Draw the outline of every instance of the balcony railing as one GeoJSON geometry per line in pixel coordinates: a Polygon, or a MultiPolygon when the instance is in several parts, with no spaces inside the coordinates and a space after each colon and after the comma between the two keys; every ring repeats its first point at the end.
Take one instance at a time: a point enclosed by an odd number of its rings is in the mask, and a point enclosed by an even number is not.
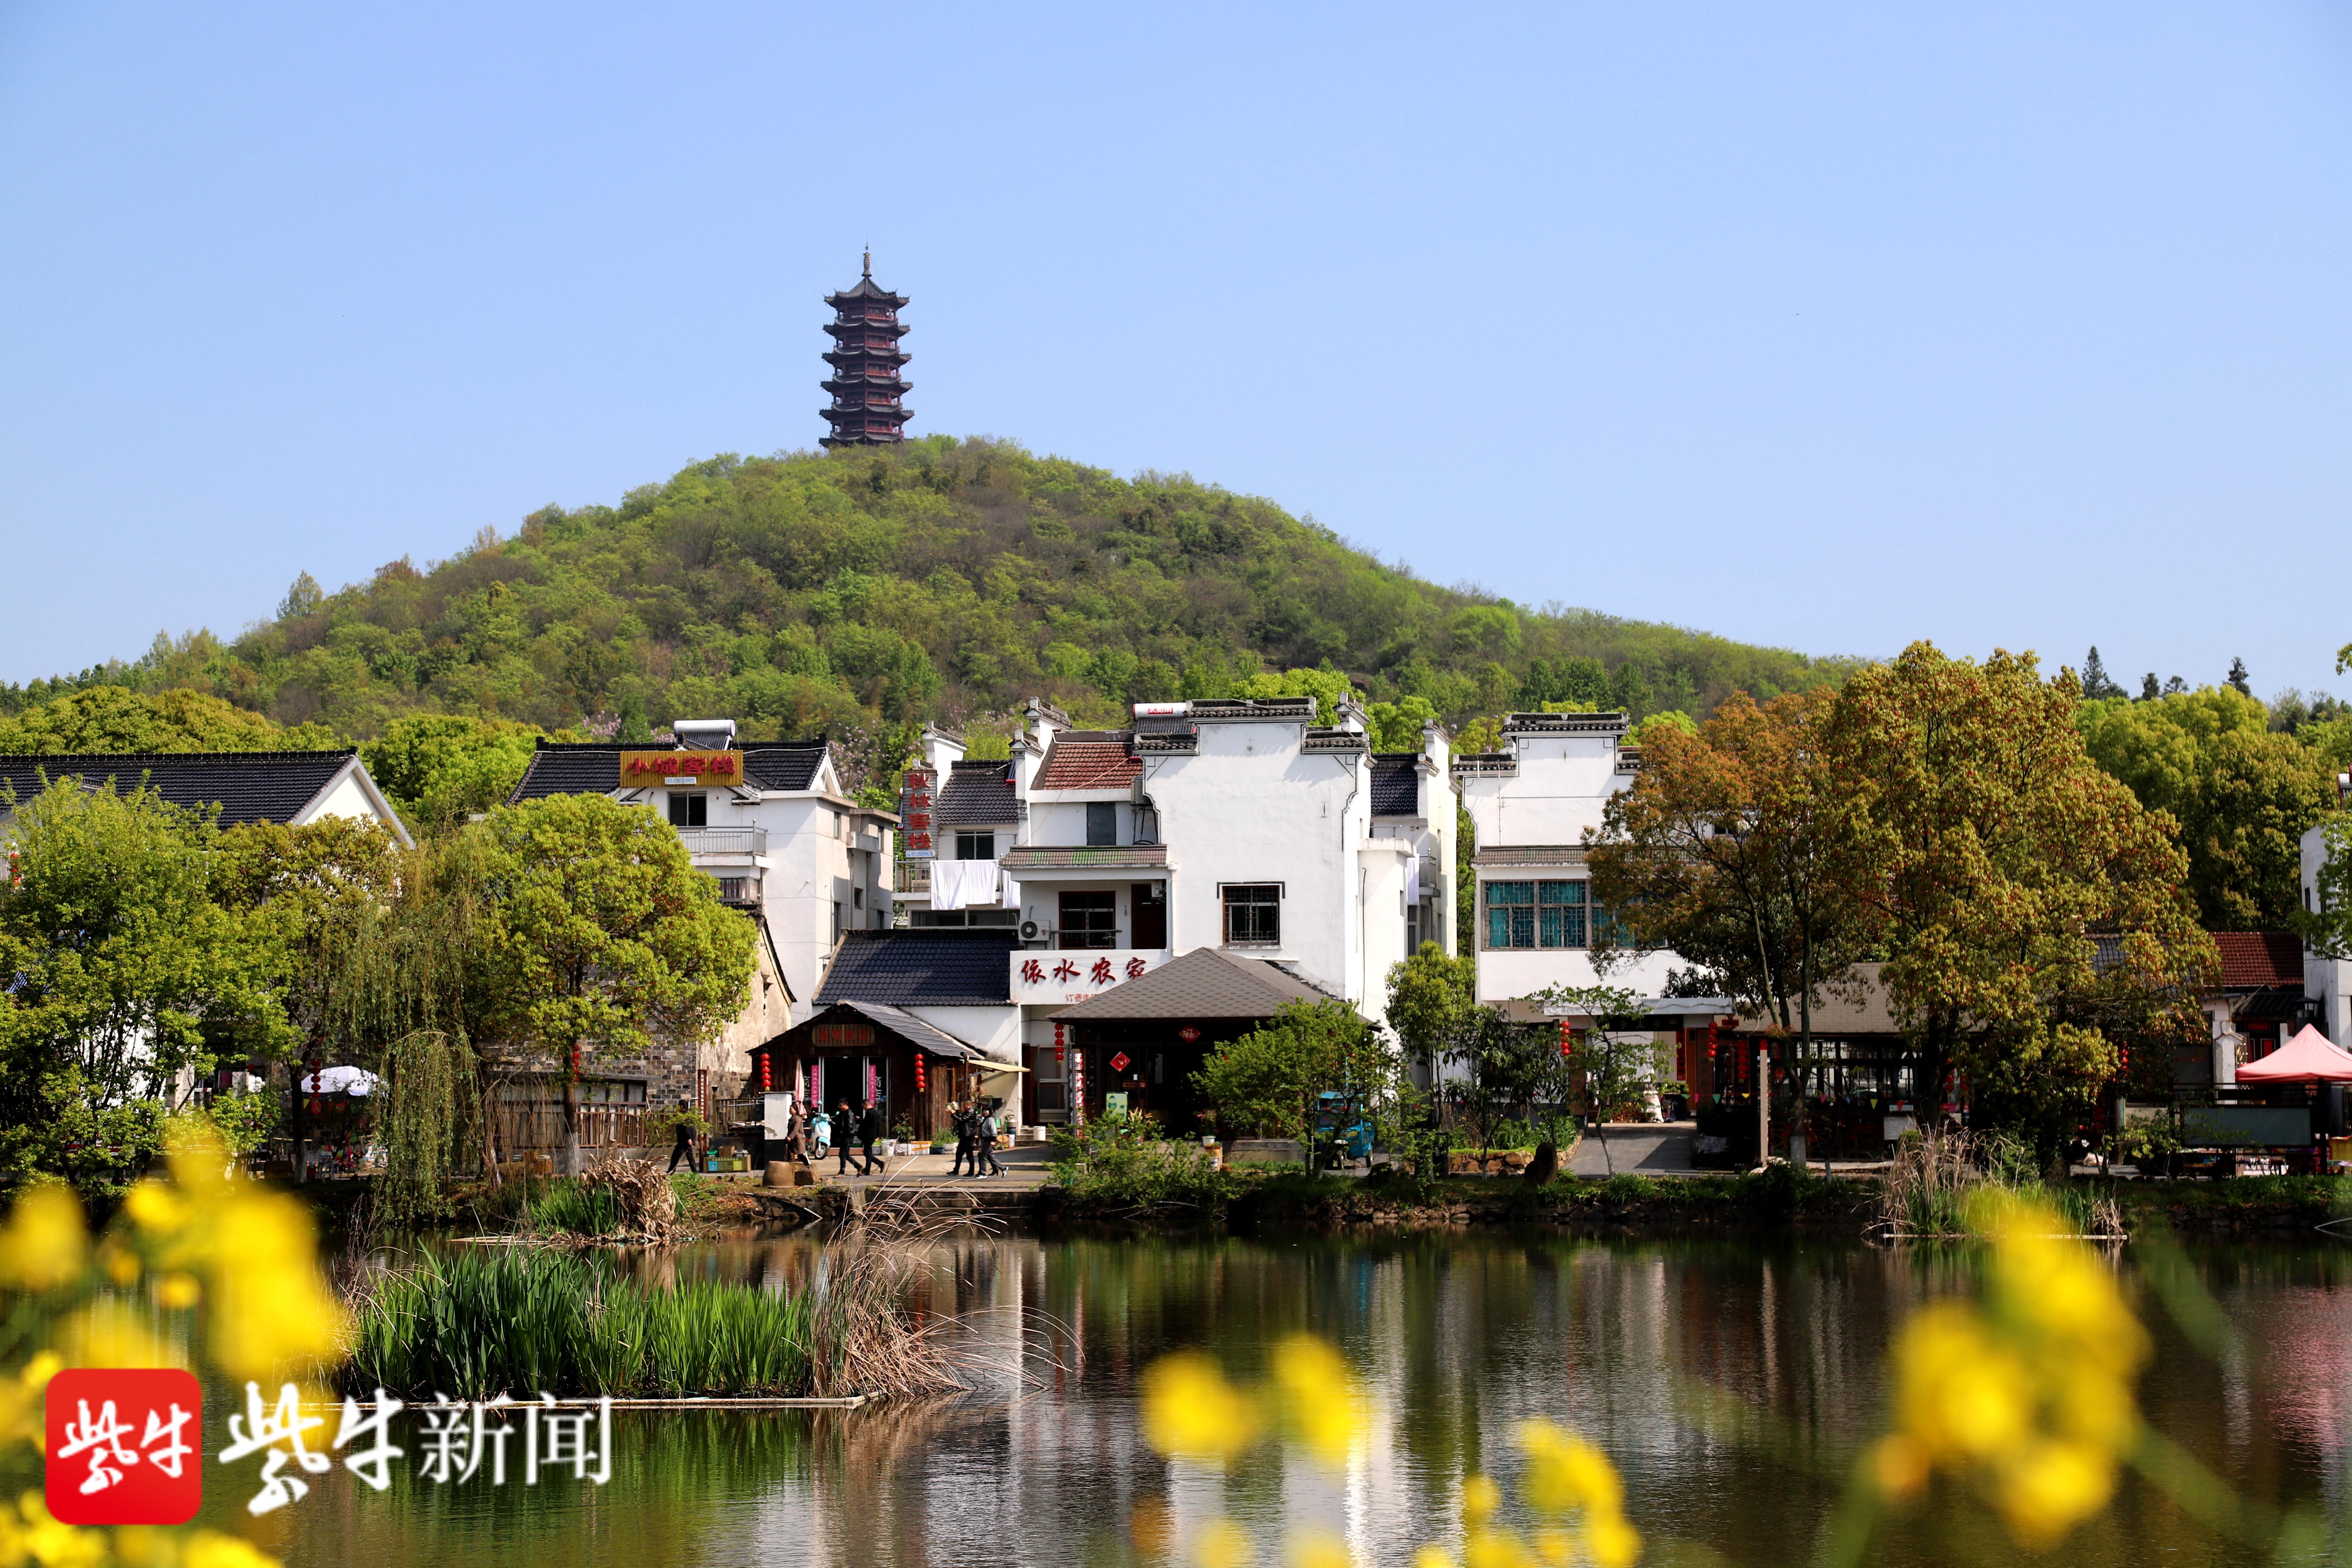
{"type": "Polygon", "coordinates": [[[893,886],[895,891],[902,894],[928,893],[931,886],[931,860],[900,860],[894,865],[893,886]]]}
{"type": "Polygon", "coordinates": [[[679,837],[691,855],[763,855],[767,847],[767,830],[759,826],[679,828],[679,837]]]}

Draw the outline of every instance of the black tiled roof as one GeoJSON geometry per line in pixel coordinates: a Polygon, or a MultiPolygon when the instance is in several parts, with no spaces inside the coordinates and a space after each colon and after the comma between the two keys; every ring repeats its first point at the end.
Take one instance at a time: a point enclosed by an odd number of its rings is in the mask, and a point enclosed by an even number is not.
{"type": "Polygon", "coordinates": [[[1121,983],[1055,1016],[1060,1022],[1099,1023],[1272,1017],[1288,1001],[1324,1001],[1329,994],[1282,965],[1205,947],[1193,950],[1138,978],[1121,983]]]}
{"type": "Polygon", "coordinates": [[[999,1005],[1011,1004],[1009,954],[1019,947],[1018,934],[1011,930],[933,928],[846,931],[814,1001],[819,1007],[846,1001],[870,1001],[897,1006],[999,1005]]]}
{"type": "MultiPolygon", "coordinates": [[[[625,752],[662,749],[631,742],[553,742],[541,741],[522,780],[509,797],[509,804],[560,794],[611,793],[620,788],[619,756],[625,752]]],[[[794,791],[811,789],[827,749],[823,736],[806,741],[778,743],[753,743],[741,749],[746,783],[766,790],[794,791]]]]}
{"type": "Polygon", "coordinates": [[[1010,761],[956,762],[936,795],[934,819],[940,826],[993,826],[1013,823],[1017,816],[1010,761]]]}
{"type": "Polygon", "coordinates": [[[1370,813],[1375,816],[1417,817],[1421,816],[1419,781],[1419,753],[1375,753],[1371,759],[1370,813]]]}
{"type": "Polygon", "coordinates": [[[140,786],[142,780],[173,804],[196,809],[218,805],[221,826],[255,822],[286,823],[316,800],[355,758],[355,750],[291,752],[71,754],[22,754],[0,756],[0,780],[22,800],[40,793],[43,778],[79,777],[93,786],[111,777],[124,792],[140,786]]]}

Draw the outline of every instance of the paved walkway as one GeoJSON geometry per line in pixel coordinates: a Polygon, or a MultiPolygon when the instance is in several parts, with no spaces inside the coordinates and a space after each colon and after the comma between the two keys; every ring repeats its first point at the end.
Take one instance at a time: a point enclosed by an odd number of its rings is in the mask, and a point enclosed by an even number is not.
{"type": "Polygon", "coordinates": [[[1693,1167],[1690,1142],[1696,1132],[1695,1121],[1663,1123],[1607,1124],[1586,1135],[1579,1143],[1569,1163],[1569,1173],[1580,1176],[1605,1177],[1616,1173],[1688,1176],[1706,1173],[1693,1167]]]}
{"type": "MultiPolygon", "coordinates": [[[[951,1152],[935,1155],[927,1152],[894,1157],[877,1155],[881,1170],[870,1175],[853,1163],[853,1174],[842,1176],[837,1154],[830,1152],[814,1166],[824,1182],[835,1184],[866,1187],[891,1184],[926,1188],[971,1188],[974,1190],[1041,1186],[1049,1176],[1050,1145],[1025,1143],[1012,1147],[999,1146],[995,1156],[1006,1173],[1000,1177],[973,1178],[949,1174],[955,1159],[951,1152]]],[[[759,1184],[762,1173],[751,1172],[728,1177],[705,1178],[759,1184]]]]}

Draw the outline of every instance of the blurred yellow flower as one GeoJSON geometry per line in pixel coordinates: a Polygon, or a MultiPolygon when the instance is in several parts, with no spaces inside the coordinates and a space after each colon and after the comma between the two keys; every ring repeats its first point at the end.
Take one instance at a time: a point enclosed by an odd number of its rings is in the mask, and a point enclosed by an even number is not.
{"type": "Polygon", "coordinates": [[[1218,1518],[1204,1525],[1194,1540],[1191,1557],[1198,1568],[1244,1568],[1255,1556],[1250,1541],[1239,1525],[1230,1519],[1218,1518]]]}
{"type": "Polygon", "coordinates": [[[101,1531],[63,1524],[48,1514],[41,1492],[30,1489],[21,1496],[14,1518],[5,1507],[0,1507],[0,1563],[14,1563],[28,1557],[43,1568],[95,1568],[108,1558],[106,1536],[101,1531]]]}
{"type": "Polygon", "coordinates": [[[1224,1461],[1247,1448],[1255,1439],[1260,1420],[1256,1405],[1228,1383],[1214,1359],[1197,1352],[1179,1352],[1160,1358],[1146,1370],[1142,1379],[1143,1425],[1146,1439],[1162,1454],[1224,1461]]]}
{"type": "Polygon", "coordinates": [[[1306,1531],[1293,1538],[1289,1544],[1288,1557],[1292,1568],[1352,1568],[1353,1559],[1342,1539],[1325,1531],[1306,1531]]]}
{"type": "Polygon", "coordinates": [[[160,1278],[155,1284],[155,1298],[161,1305],[172,1310],[184,1310],[195,1306],[202,1298],[201,1287],[194,1277],[184,1271],[174,1271],[160,1278]]]}
{"type": "MultiPolygon", "coordinates": [[[[1546,1420],[1522,1422],[1515,1436],[1529,1460],[1523,1484],[1528,1505],[1548,1516],[1577,1515],[1574,1539],[1601,1568],[1619,1568],[1634,1561],[1640,1553],[1640,1536],[1622,1517],[1623,1486],[1617,1469],[1601,1451],[1577,1434],[1546,1420]]],[[[1546,1547],[1547,1560],[1559,1561],[1561,1555],[1546,1547]]]]}
{"type": "Polygon", "coordinates": [[[45,1292],[79,1277],[84,1268],[88,1240],[80,1204],[69,1189],[59,1185],[41,1185],[28,1190],[15,1203],[5,1229],[0,1229],[0,1286],[45,1292]]]}
{"type": "Polygon", "coordinates": [[[179,1348],[159,1335],[148,1316],[122,1301],[100,1298],[68,1318],[58,1329],[56,1339],[68,1366],[94,1368],[182,1367],[187,1363],[179,1348]]]}
{"type": "Polygon", "coordinates": [[[1338,1351],[1326,1341],[1306,1334],[1293,1334],[1280,1342],[1274,1355],[1274,1370],[1292,1436],[1317,1458],[1334,1468],[1343,1465],[1364,1424],[1366,1401],[1359,1383],[1338,1351]]]}
{"type": "Polygon", "coordinates": [[[280,1568],[278,1561],[238,1537],[199,1529],[190,1540],[181,1560],[181,1568],[280,1568]]]}
{"type": "Polygon", "coordinates": [[[1412,1568],[1454,1568],[1454,1561],[1451,1553],[1443,1547],[1433,1544],[1423,1545],[1415,1555],[1412,1568]]]}
{"type": "Polygon", "coordinates": [[[1464,1478],[1462,1484],[1462,1512],[1466,1524],[1475,1526],[1480,1524],[1498,1509],[1501,1500],[1500,1489],[1491,1478],[1474,1474],[1464,1478]]]}
{"type": "Polygon", "coordinates": [[[2068,1224],[2049,1208],[2004,1193],[1980,1198],[1970,1218],[1994,1243],[1988,1290],[1982,1303],[1943,1301],[1916,1313],[1898,1337],[1892,1354],[1895,1430],[1873,1449],[1867,1470],[1882,1496],[1898,1500],[1916,1495],[1937,1468],[1973,1482],[2021,1546],[2045,1550],[2110,1500],[2120,1462],[2137,1439],[2138,1413],[2131,1382],[2148,1350],[2147,1336],[2125,1302],[2109,1267],[2088,1247],[2064,1235],[2068,1224]]]}

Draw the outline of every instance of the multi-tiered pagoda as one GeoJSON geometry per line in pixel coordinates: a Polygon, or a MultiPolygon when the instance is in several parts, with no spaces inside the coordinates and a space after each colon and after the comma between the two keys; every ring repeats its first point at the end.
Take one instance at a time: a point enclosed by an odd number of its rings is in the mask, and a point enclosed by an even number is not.
{"type": "Polygon", "coordinates": [[[835,349],[822,356],[834,369],[832,376],[821,384],[833,401],[822,413],[832,427],[820,443],[826,447],[900,443],[904,438],[902,426],[912,415],[900,402],[910,385],[898,374],[909,357],[897,344],[908,330],[896,314],[909,300],[877,287],[871,277],[871,251],[865,253],[862,280],[854,289],[827,296],[825,300],[838,314],[824,329],[835,340],[835,349]]]}

